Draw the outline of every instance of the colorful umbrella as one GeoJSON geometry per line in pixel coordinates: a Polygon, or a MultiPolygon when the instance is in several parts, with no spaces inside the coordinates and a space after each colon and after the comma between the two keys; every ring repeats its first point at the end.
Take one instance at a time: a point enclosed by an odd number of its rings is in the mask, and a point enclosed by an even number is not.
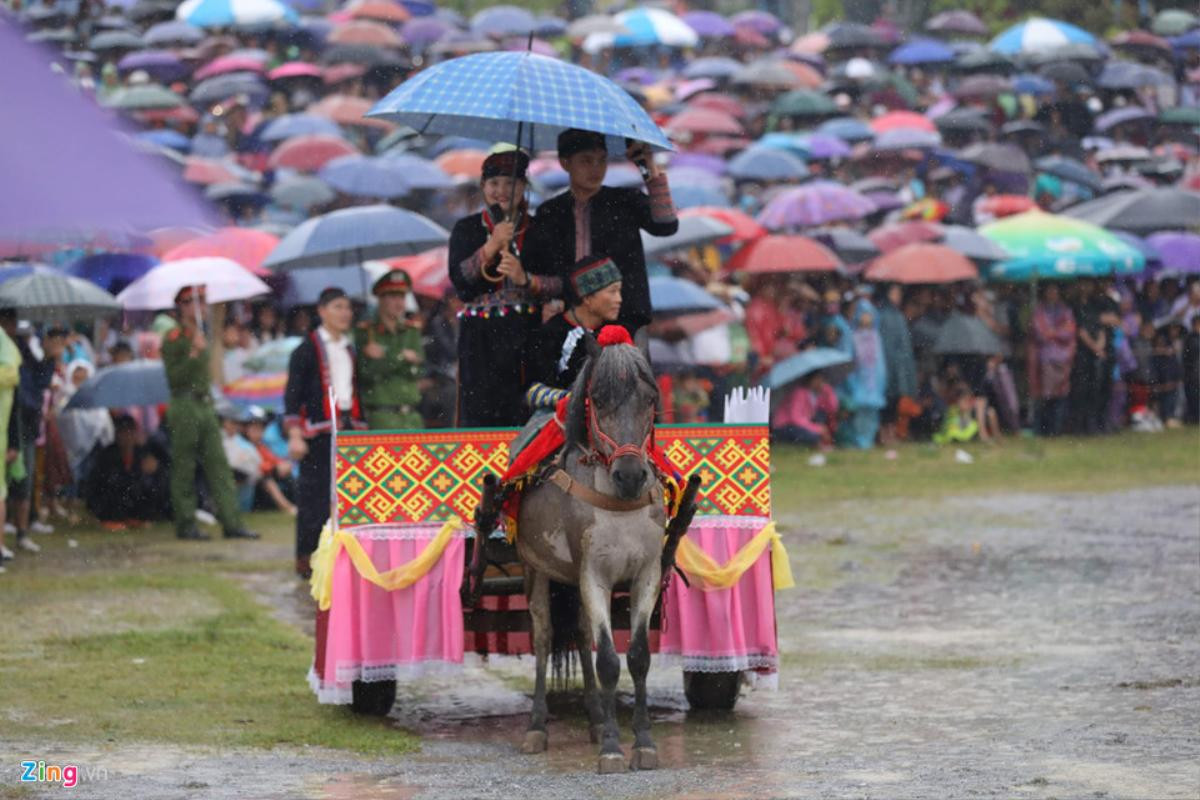
{"type": "Polygon", "coordinates": [[[607,134],[609,152],[624,152],[627,137],[667,150],[674,149],[670,142],[629,94],[606,78],[570,63],[533,54],[509,52],[490,52],[443,61],[411,77],[374,106],[370,116],[405,124],[420,132],[465,135],[492,141],[514,141],[519,123],[523,123],[521,143],[535,150],[555,150],[559,133],[568,128],[580,128],[607,134]]]}
{"type": "Polygon", "coordinates": [[[218,57],[196,70],[193,76],[195,80],[204,80],[219,75],[238,72],[261,73],[265,72],[265,64],[261,59],[244,55],[230,55],[218,57]]]}
{"type": "Polygon", "coordinates": [[[226,258],[204,257],[165,262],[155,267],[125,288],[116,298],[123,307],[132,310],[159,310],[173,308],[175,297],[181,289],[194,286],[205,286],[207,303],[217,303],[248,299],[270,293],[271,289],[251,272],[236,262],[226,258]]]}
{"type": "Polygon", "coordinates": [[[684,110],[670,118],[663,126],[670,136],[703,134],[707,135],[722,135],[741,136],[744,132],[742,125],[733,116],[717,110],[700,108],[693,108],[684,110]]]}
{"type": "Polygon", "coordinates": [[[1048,50],[1075,43],[1094,45],[1098,42],[1093,35],[1078,27],[1062,21],[1038,17],[1033,17],[1011,27],[994,38],[989,45],[990,49],[1005,55],[1014,55],[1048,50]]]}
{"type": "Polygon", "coordinates": [[[266,257],[279,243],[278,237],[259,230],[235,227],[226,227],[209,234],[192,239],[178,245],[164,254],[162,261],[180,261],[186,259],[213,257],[229,259],[241,265],[254,274],[260,276],[270,275],[270,271],[263,268],[262,264],[266,257]]]}
{"type": "Polygon", "coordinates": [[[284,410],[284,396],[288,375],[286,370],[276,372],[247,374],[224,386],[223,396],[236,407],[243,410],[255,405],[280,415],[284,410]]]}
{"type": "Polygon", "coordinates": [[[946,246],[927,243],[913,243],[904,245],[875,259],[866,269],[865,276],[868,280],[909,284],[942,284],[977,279],[978,272],[974,265],[964,256],[946,246]]]}
{"type": "Polygon", "coordinates": [[[260,140],[268,142],[276,142],[299,136],[320,134],[342,138],[341,128],[333,121],[325,117],[303,113],[293,113],[277,117],[266,124],[258,134],[260,140]]]}
{"type": "Polygon", "coordinates": [[[776,98],[771,107],[771,113],[776,116],[785,117],[820,117],[838,114],[838,107],[831,98],[819,92],[809,89],[798,89],[786,93],[776,98]]]}
{"type": "Polygon", "coordinates": [[[393,24],[406,22],[412,18],[411,12],[401,3],[391,2],[391,0],[357,0],[345,7],[346,14],[355,19],[376,20],[393,24]]]}
{"type": "Polygon", "coordinates": [[[280,22],[298,22],[298,16],[293,9],[277,0],[184,0],[176,10],[176,19],[200,28],[210,28],[253,25],[280,22]]]}
{"type": "Polygon", "coordinates": [[[614,21],[627,29],[629,33],[613,34],[598,33],[590,35],[584,40],[583,47],[588,53],[611,47],[641,47],[659,45],[670,47],[690,48],[699,45],[700,37],[686,22],[668,11],[659,8],[641,7],[615,14],[614,21]]]}
{"type": "Polygon", "coordinates": [[[391,129],[392,125],[385,120],[368,117],[368,113],[373,113],[371,101],[361,97],[342,94],[334,94],[325,97],[307,108],[308,113],[329,118],[341,125],[391,129]]]}
{"type": "Polygon", "coordinates": [[[104,104],[111,108],[133,111],[176,108],[185,104],[184,99],[179,95],[162,86],[151,84],[139,86],[132,86],[120,89],[105,100],[104,104]]]}
{"type": "Polygon", "coordinates": [[[177,55],[172,52],[164,50],[147,50],[128,54],[118,62],[118,70],[125,75],[137,70],[145,71],[154,80],[164,83],[168,83],[185,78],[189,74],[190,70],[180,59],[177,55]]]}
{"type": "Polygon", "coordinates": [[[841,269],[841,263],[835,254],[822,244],[807,237],[795,235],[770,235],[755,240],[742,247],[725,265],[725,272],[766,273],[807,272],[833,272],[841,269]]]}
{"type": "Polygon", "coordinates": [[[830,181],[816,181],[781,193],[770,201],[758,216],[758,221],[771,230],[777,230],[825,225],[834,222],[860,219],[876,211],[876,204],[862,195],[840,184],[830,181]]]}
{"type": "Polygon", "coordinates": [[[899,65],[938,64],[953,62],[957,56],[955,49],[940,40],[917,38],[909,41],[892,51],[888,58],[889,63],[899,65]]]}
{"type": "Polygon", "coordinates": [[[387,48],[398,48],[403,46],[403,41],[399,35],[387,25],[383,23],[365,19],[358,19],[338,26],[327,36],[327,41],[334,44],[345,44],[387,48]]]}
{"type": "Polygon", "coordinates": [[[1011,254],[1011,258],[989,267],[987,277],[994,280],[1017,281],[1099,276],[1113,273],[1124,274],[1140,272],[1146,263],[1142,254],[1102,228],[1083,221],[1033,210],[983,226],[979,232],[998,244],[1011,254]]]}
{"type": "Polygon", "coordinates": [[[1154,115],[1145,109],[1138,106],[1127,106],[1114,109],[1098,116],[1095,120],[1094,129],[1100,132],[1107,132],[1120,125],[1132,122],[1149,121],[1154,120],[1154,115]]]}
{"type": "Polygon", "coordinates": [[[148,28],[143,36],[143,43],[149,47],[165,47],[173,45],[194,45],[203,40],[204,34],[201,29],[188,23],[174,20],[155,24],[148,28]]]}

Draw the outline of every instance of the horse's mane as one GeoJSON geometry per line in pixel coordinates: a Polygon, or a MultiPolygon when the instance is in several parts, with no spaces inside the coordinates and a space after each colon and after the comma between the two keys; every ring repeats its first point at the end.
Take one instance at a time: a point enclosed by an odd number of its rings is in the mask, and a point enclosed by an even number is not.
{"type": "Polygon", "coordinates": [[[590,391],[592,400],[600,408],[609,408],[620,405],[642,382],[654,390],[656,411],[660,400],[657,383],[648,361],[636,346],[614,344],[601,349],[598,355],[590,355],[573,384],[565,422],[565,453],[577,444],[582,445],[587,442],[587,421],[584,401],[590,391]]]}

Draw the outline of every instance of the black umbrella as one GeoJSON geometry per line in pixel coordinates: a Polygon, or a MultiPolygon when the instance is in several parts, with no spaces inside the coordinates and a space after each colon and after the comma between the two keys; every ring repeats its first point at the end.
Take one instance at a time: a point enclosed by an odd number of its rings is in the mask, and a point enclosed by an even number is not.
{"type": "Polygon", "coordinates": [[[1081,65],[1072,61],[1062,61],[1049,64],[1039,69],[1038,74],[1045,78],[1071,86],[1078,85],[1091,86],[1094,82],[1090,73],[1081,65]]]}
{"type": "Polygon", "coordinates": [[[392,52],[374,46],[347,44],[339,44],[327,48],[323,51],[320,61],[324,64],[336,64],[345,63],[361,65],[369,68],[382,67],[392,67],[403,68],[409,66],[408,62],[392,52]]]}
{"type": "Polygon", "coordinates": [[[123,50],[137,50],[142,48],[144,44],[141,38],[128,30],[113,30],[100,33],[92,37],[88,43],[88,49],[95,52],[123,50]]]}
{"type": "Polygon", "coordinates": [[[1045,133],[1045,126],[1033,120],[1017,120],[1004,124],[1001,128],[1001,136],[1010,137],[1028,134],[1032,134],[1039,135],[1045,133]]]}
{"type": "Polygon", "coordinates": [[[1016,65],[1007,56],[989,49],[981,49],[966,53],[955,61],[954,67],[957,71],[969,73],[990,73],[1007,75],[1015,71],[1016,65]]]}
{"type": "Polygon", "coordinates": [[[964,149],[959,153],[962,159],[998,172],[1025,174],[1031,173],[1031,165],[1027,155],[1020,149],[1011,144],[989,143],[978,143],[964,149]]]}
{"type": "Polygon", "coordinates": [[[992,124],[984,112],[973,109],[955,109],[934,119],[934,123],[940,131],[945,132],[957,131],[964,132],[975,132],[986,133],[992,130],[992,124]]]}
{"type": "Polygon", "coordinates": [[[207,78],[196,85],[189,94],[189,101],[195,105],[209,105],[222,102],[228,98],[241,94],[248,95],[252,104],[261,105],[270,94],[260,75],[250,72],[234,72],[207,78]]]}
{"type": "Polygon", "coordinates": [[[1111,194],[1067,209],[1063,214],[1103,227],[1123,230],[1142,235],[1164,230],[1187,229],[1194,227],[1200,219],[1200,193],[1173,188],[1154,188],[1111,194]]]}
{"type": "Polygon", "coordinates": [[[847,22],[840,22],[828,26],[823,30],[829,41],[829,49],[860,47],[879,47],[887,44],[882,35],[870,27],[859,23],[847,22]]]}
{"type": "Polygon", "coordinates": [[[986,98],[992,97],[1012,91],[1012,84],[1008,79],[1002,76],[993,74],[976,74],[968,77],[959,82],[954,88],[953,94],[959,98],[969,98],[973,97],[986,98]]]}
{"type": "Polygon", "coordinates": [[[977,317],[955,313],[943,324],[934,343],[933,352],[939,355],[965,355],[988,356],[1005,353],[1004,343],[977,317]]]}
{"type": "Polygon", "coordinates": [[[815,231],[810,235],[831,249],[846,262],[850,264],[859,264],[870,260],[880,254],[878,247],[866,236],[854,230],[846,228],[834,228],[815,231]]]}

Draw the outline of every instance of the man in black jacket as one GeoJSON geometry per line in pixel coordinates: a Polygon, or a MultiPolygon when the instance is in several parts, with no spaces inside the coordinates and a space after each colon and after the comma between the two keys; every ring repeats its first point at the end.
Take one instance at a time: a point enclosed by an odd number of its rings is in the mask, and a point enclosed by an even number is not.
{"type": "Polygon", "coordinates": [[[647,144],[635,142],[628,147],[626,155],[641,166],[646,179],[647,193],[636,189],[604,187],[608,156],[605,137],[597,133],[569,128],[558,137],[559,162],[570,177],[570,190],[541,204],[526,250],[527,260],[541,272],[550,272],[568,281],[573,266],[588,255],[607,255],[619,267],[622,277],[622,304],[619,322],[641,343],[636,332],[650,321],[651,305],[645,258],[640,233],[642,229],[655,236],[670,236],[678,230],[678,220],[671,199],[666,176],[652,160],[647,144]]]}

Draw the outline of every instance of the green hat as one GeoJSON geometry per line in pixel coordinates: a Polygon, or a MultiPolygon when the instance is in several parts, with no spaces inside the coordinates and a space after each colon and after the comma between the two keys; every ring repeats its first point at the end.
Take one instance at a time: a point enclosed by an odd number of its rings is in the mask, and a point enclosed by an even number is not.
{"type": "Polygon", "coordinates": [[[570,287],[574,295],[575,302],[581,301],[585,297],[623,279],[617,266],[609,257],[601,255],[594,255],[583,258],[574,265],[570,277],[570,287]]]}

